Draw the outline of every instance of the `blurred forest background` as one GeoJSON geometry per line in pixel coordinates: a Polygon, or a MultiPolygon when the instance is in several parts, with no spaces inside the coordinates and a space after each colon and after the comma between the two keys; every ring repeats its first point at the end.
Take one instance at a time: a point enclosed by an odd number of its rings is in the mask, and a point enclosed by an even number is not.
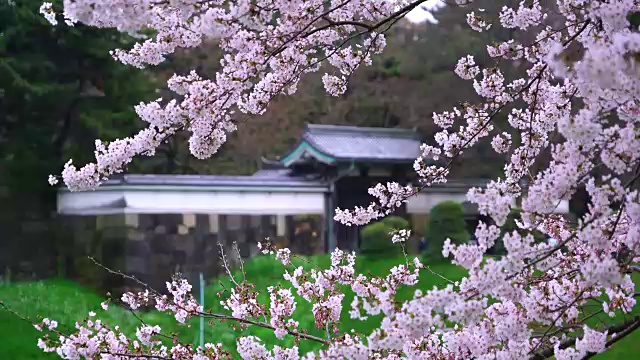
{"type": "MultiPolygon", "coordinates": [[[[166,89],[166,81],[173,73],[184,74],[193,69],[205,77],[214,76],[222,55],[213,39],[197,49],[179,51],[158,67],[142,71],[122,65],[109,57],[109,49],[130,47],[134,40],[113,30],[60,26],[52,27],[37,13],[41,0],[0,1],[0,204],[0,277],[16,279],[42,278],[57,275],[66,276],[65,231],[56,220],[55,189],[47,184],[48,174],[58,174],[67,160],[72,158],[78,166],[92,160],[95,139],[111,140],[128,136],[145,124],[136,117],[133,106],[142,101],[175,96],[166,89]]],[[[152,158],[137,158],[127,171],[141,173],[204,174],[251,174],[259,168],[261,157],[273,158],[286,152],[300,136],[305,123],[344,124],[359,126],[416,128],[428,141],[437,130],[432,121],[432,114],[477,99],[471,84],[456,77],[452,71],[461,55],[472,54],[481,66],[494,61],[486,56],[486,44],[504,41],[513,37],[509,30],[476,33],[466,25],[465,14],[470,10],[458,7],[444,7],[433,14],[439,23],[398,23],[387,35],[389,45],[383,55],[375,58],[373,66],[360,69],[351,79],[349,89],[344,96],[337,98],[326,95],[321,82],[322,70],[305,78],[294,96],[276,100],[265,115],[246,119],[217,155],[206,161],[197,160],[188,153],[187,132],[174,137],[152,158]]],[[[501,170],[500,160],[487,143],[467,152],[453,171],[453,177],[484,178],[497,176],[501,170]]],[[[495,13],[505,3],[483,0],[477,5],[495,13]]],[[[506,71],[507,80],[516,78],[525,68],[516,62],[506,71]]]]}

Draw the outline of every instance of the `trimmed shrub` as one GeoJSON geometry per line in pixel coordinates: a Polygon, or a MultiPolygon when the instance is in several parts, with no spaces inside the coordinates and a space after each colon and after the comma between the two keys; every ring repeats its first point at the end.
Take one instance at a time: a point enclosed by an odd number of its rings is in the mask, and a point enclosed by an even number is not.
{"type": "Polygon", "coordinates": [[[395,216],[391,216],[385,218],[381,221],[367,225],[362,229],[361,234],[362,242],[360,248],[360,253],[365,256],[375,258],[395,257],[403,253],[401,245],[392,243],[390,232],[394,229],[409,229],[409,222],[403,218],[395,216]]]}
{"type": "Polygon", "coordinates": [[[466,228],[466,224],[464,214],[464,209],[461,204],[451,201],[445,201],[434,206],[430,212],[425,232],[427,245],[426,246],[425,257],[430,261],[439,261],[444,259],[442,255],[442,248],[446,239],[450,238],[453,243],[457,244],[461,244],[469,241],[470,236],[466,228]]]}
{"type": "Polygon", "coordinates": [[[409,229],[410,227],[409,222],[405,219],[401,217],[397,216],[390,216],[382,219],[384,220],[380,221],[382,222],[388,226],[392,229],[409,229]]]}

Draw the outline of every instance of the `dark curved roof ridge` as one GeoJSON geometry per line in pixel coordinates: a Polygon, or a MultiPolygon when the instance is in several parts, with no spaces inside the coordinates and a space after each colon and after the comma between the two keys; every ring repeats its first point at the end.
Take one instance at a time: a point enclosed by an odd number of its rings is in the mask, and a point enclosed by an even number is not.
{"type": "Polygon", "coordinates": [[[406,137],[419,140],[420,138],[415,128],[398,128],[376,127],[363,127],[344,125],[316,124],[307,123],[305,129],[305,134],[325,134],[329,133],[334,134],[352,134],[365,135],[375,137],[397,137],[406,138],[406,137]]]}
{"type": "Polygon", "coordinates": [[[311,180],[301,177],[296,177],[290,176],[284,171],[278,171],[278,173],[266,175],[264,172],[251,175],[238,176],[236,175],[188,175],[182,174],[178,175],[168,174],[125,174],[107,180],[103,185],[119,185],[164,186],[227,186],[286,187],[325,187],[326,183],[316,180],[311,180]]]}

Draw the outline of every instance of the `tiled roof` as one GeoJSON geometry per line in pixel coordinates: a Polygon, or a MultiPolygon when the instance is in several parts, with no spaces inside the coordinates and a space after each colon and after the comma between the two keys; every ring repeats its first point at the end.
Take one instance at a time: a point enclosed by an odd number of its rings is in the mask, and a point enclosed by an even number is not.
{"type": "Polygon", "coordinates": [[[291,170],[287,168],[282,168],[284,169],[262,169],[253,174],[252,177],[267,178],[290,178],[289,174],[291,173],[291,170]]]}
{"type": "Polygon", "coordinates": [[[250,176],[203,175],[171,175],[149,174],[127,174],[113,177],[105,182],[99,189],[111,186],[140,186],[145,187],[152,186],[191,187],[234,188],[277,188],[286,189],[290,188],[294,189],[307,188],[324,188],[328,185],[320,181],[307,179],[300,177],[293,177],[288,175],[288,170],[264,170],[250,176]]]}
{"type": "Polygon", "coordinates": [[[308,124],[301,141],[291,153],[283,158],[283,164],[288,165],[301,160],[308,156],[312,156],[325,163],[333,163],[341,161],[403,162],[401,163],[412,162],[421,154],[419,148],[422,143],[417,133],[410,129],[361,127],[308,124]]]}

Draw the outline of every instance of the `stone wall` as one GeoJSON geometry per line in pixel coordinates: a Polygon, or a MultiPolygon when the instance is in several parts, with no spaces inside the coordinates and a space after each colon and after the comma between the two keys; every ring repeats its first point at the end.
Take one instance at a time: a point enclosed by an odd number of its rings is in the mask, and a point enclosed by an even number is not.
{"type": "Polygon", "coordinates": [[[308,255],[325,252],[324,219],[320,216],[232,215],[182,214],[120,214],[118,215],[76,216],[65,217],[65,227],[72,238],[73,250],[70,254],[73,260],[71,277],[85,285],[117,294],[140,287],[136,283],[113,274],[95,264],[89,257],[93,257],[104,266],[133,276],[159,290],[165,290],[165,283],[174,273],[180,273],[187,278],[194,287],[195,294],[199,291],[199,273],[203,273],[205,279],[210,279],[224,271],[220,257],[220,243],[231,267],[236,266],[239,262],[234,243],[241,257],[247,259],[259,253],[257,243],[268,238],[280,247],[290,247],[293,252],[308,255]]]}

